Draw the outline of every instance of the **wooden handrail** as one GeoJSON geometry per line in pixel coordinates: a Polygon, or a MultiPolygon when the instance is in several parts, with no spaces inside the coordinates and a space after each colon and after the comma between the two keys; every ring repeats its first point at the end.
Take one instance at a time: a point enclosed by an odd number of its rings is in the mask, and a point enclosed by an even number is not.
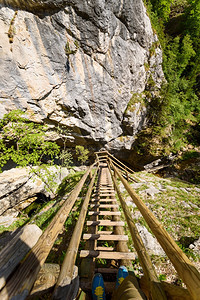
{"type": "Polygon", "coordinates": [[[150,299],[159,300],[165,299],[166,300],[167,298],[163,289],[162,290],[162,286],[157,283],[161,283],[160,282],[156,274],[156,272],[149,256],[146,250],[143,242],[138,231],[131,214],[129,209],[118,187],[116,177],[111,174],[115,189],[118,195],[124,214],[133,242],[139,258],[139,260],[143,269],[144,275],[146,279],[146,281],[148,285],[148,291],[150,294],[150,299]]]}
{"type": "MultiPolygon", "coordinates": [[[[129,171],[131,174],[135,172],[134,171],[130,169],[129,167],[124,164],[119,160],[107,151],[105,150],[106,151],[95,152],[95,153],[98,157],[99,154],[107,154],[102,156],[102,155],[99,156],[100,158],[103,157],[109,156],[113,159],[117,160],[120,164],[124,166],[125,167],[123,168],[128,170],[129,169],[129,171]]],[[[122,169],[122,166],[121,167],[122,169]]]]}
{"type": "Polygon", "coordinates": [[[108,159],[110,158],[114,164],[118,166],[126,175],[128,178],[129,176],[128,172],[129,173],[131,174],[132,181],[133,180],[137,182],[140,181],[133,175],[134,173],[134,171],[124,164],[119,160],[107,151],[104,151],[100,152],[95,152],[95,155],[99,158],[97,159],[104,158],[108,157],[108,159]],[[99,155],[100,154],[102,155],[99,155]],[[105,154],[107,155],[104,155],[105,154]],[[114,161],[115,160],[117,161],[114,161]]]}
{"type": "Polygon", "coordinates": [[[58,235],[61,231],[69,213],[71,210],[85,182],[85,181],[94,165],[94,163],[87,171],[80,180],[75,187],[65,202],[42,235],[39,239],[35,246],[31,249],[26,257],[21,264],[16,270],[11,277],[7,284],[0,293],[0,299],[6,300],[14,298],[22,300],[27,297],[35,281],[39,271],[46,259],[58,235]]]}
{"type": "MultiPolygon", "coordinates": [[[[111,159],[113,164],[118,165],[116,166],[122,170],[121,172],[125,172],[124,173],[128,178],[127,173],[130,173],[129,171],[123,169],[123,167],[122,167],[117,163],[112,160],[112,157],[111,159]]],[[[139,179],[138,179],[131,173],[131,175],[129,176],[133,181],[138,182],[139,182],[139,179]]],[[[110,158],[109,159],[110,161],[110,158]]]]}
{"type": "Polygon", "coordinates": [[[98,169],[98,167],[95,171],[95,172],[89,185],[87,193],[79,215],[78,221],[77,222],[69,245],[62,265],[58,280],[57,281],[55,289],[53,296],[53,299],[65,299],[69,286],[71,282],[75,263],[76,258],[81,237],[87,211],[90,198],[94,184],[94,183],[98,169]]]}
{"type": "Polygon", "coordinates": [[[198,300],[200,293],[200,274],[192,263],[171,237],[154,215],[147,207],[139,197],[134,191],[129,184],[123,177],[111,161],[111,166],[118,176],[129,194],[138,208],[152,231],[156,237],[158,241],[171,261],[180,277],[186,285],[191,295],[194,300],[198,300]]]}
{"type": "Polygon", "coordinates": [[[112,159],[114,159],[118,161],[121,165],[123,165],[126,170],[130,170],[129,171],[131,174],[136,173],[134,171],[124,164],[118,159],[108,152],[107,152],[110,157],[112,157],[112,159]]]}

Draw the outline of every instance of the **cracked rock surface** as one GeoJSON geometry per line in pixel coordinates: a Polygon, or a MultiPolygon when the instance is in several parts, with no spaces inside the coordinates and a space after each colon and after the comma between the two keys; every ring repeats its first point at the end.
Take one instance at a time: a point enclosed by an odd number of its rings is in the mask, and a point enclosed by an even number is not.
{"type": "Polygon", "coordinates": [[[130,150],[137,134],[146,123],[146,107],[138,102],[132,110],[127,113],[127,107],[133,93],[142,93],[147,85],[148,77],[152,77],[155,83],[155,88],[159,88],[164,78],[162,70],[162,52],[157,37],[153,32],[142,0],[92,1],[87,0],[55,1],[39,1],[10,0],[1,2],[0,7],[0,78],[0,119],[9,110],[19,108],[25,111],[32,121],[48,123],[52,128],[59,123],[70,128],[72,137],[69,142],[71,146],[80,143],[98,149],[104,146],[110,149],[125,149],[130,150]],[[8,32],[12,32],[12,39],[8,37],[8,32]],[[152,55],[151,48],[155,50],[152,55]],[[14,18],[16,8],[17,12],[14,18]]]}
{"type": "MultiPolygon", "coordinates": [[[[13,168],[0,174],[0,216],[9,216],[13,217],[13,218],[17,216],[19,212],[18,207],[20,205],[25,201],[30,199],[30,201],[26,202],[25,206],[21,207],[23,209],[30,204],[31,199],[36,196],[40,193],[44,194],[46,197],[53,198],[54,196],[53,192],[48,189],[44,182],[38,176],[31,173],[29,168],[13,168]]],[[[63,178],[67,176],[69,172],[67,168],[62,168],[61,173],[57,176],[55,180],[56,184],[54,188],[55,190],[61,182],[63,178]]],[[[49,168],[53,173],[57,174],[58,170],[54,166],[49,168]]],[[[5,220],[0,218],[0,223],[6,221],[6,217],[5,220]]]]}

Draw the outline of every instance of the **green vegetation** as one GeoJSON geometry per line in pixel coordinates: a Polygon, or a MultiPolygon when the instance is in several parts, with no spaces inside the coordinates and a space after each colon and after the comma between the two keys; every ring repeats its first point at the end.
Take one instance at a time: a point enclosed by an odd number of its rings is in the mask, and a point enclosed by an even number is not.
{"type": "Polygon", "coordinates": [[[135,111],[136,107],[135,106],[136,103],[144,103],[144,99],[145,95],[137,93],[132,93],[132,96],[127,106],[125,113],[129,111],[131,112],[135,111]]]}
{"type": "Polygon", "coordinates": [[[14,110],[4,116],[0,123],[1,134],[0,147],[0,167],[4,166],[10,159],[14,162],[19,166],[23,167],[28,166],[32,166],[41,165],[44,157],[47,156],[49,160],[49,164],[52,165],[54,156],[59,154],[59,146],[55,143],[45,140],[45,133],[48,131],[46,126],[31,122],[27,119],[22,111],[18,110],[14,110]]]}
{"type": "MultiPolygon", "coordinates": [[[[56,198],[47,202],[40,203],[34,202],[19,213],[18,219],[13,224],[8,227],[0,226],[0,234],[7,231],[12,231],[18,228],[23,226],[28,223],[35,223],[40,229],[45,230],[51,221],[58,211],[63,202],[59,201],[64,194],[69,194],[80,180],[84,173],[85,172],[73,172],[68,175],[62,182],[58,189],[56,198]]],[[[79,207],[82,200],[82,198],[79,198],[76,203],[66,222],[66,227],[72,223],[74,224],[73,220],[77,215],[76,207],[79,207]]],[[[87,184],[83,189],[80,194],[81,197],[84,197],[87,189],[87,184]]]]}
{"type": "MultiPolygon", "coordinates": [[[[5,164],[11,160],[18,166],[23,167],[29,167],[30,172],[38,176],[46,185],[46,189],[56,195],[56,191],[57,186],[56,179],[61,173],[62,167],[66,167],[69,168],[73,162],[71,151],[66,146],[67,140],[67,136],[70,130],[57,127],[56,132],[62,141],[62,149],[54,142],[49,141],[47,138],[48,134],[48,128],[47,126],[32,122],[28,119],[26,117],[25,113],[19,110],[14,110],[4,116],[0,123],[1,138],[0,141],[0,171],[5,164]],[[60,164],[58,167],[54,162],[55,158],[59,160],[60,164]],[[55,167],[52,172],[51,166],[55,167]]],[[[77,159],[83,164],[88,158],[89,151],[82,146],[76,146],[77,159]]],[[[57,192],[63,189],[61,186],[57,192]]]]}
{"type": "Polygon", "coordinates": [[[79,47],[79,45],[78,41],[75,41],[74,43],[75,49],[71,49],[70,46],[69,42],[68,40],[65,46],[65,52],[68,57],[70,56],[68,55],[72,55],[76,53],[79,47]]]}
{"type": "Polygon", "coordinates": [[[78,155],[78,161],[82,162],[80,163],[83,164],[88,160],[88,156],[89,152],[88,149],[85,149],[84,146],[79,145],[77,146],[76,147],[76,155],[78,155]]]}
{"type": "Polygon", "coordinates": [[[22,111],[18,110],[14,110],[4,116],[0,123],[1,134],[0,147],[0,169],[11,159],[17,165],[21,167],[29,167],[31,172],[39,177],[45,183],[47,190],[54,193],[55,183],[55,178],[59,174],[50,171],[49,167],[54,165],[54,158],[59,155],[60,151],[60,147],[55,143],[49,141],[45,139],[45,134],[48,130],[47,126],[31,122],[27,119],[22,111]]]}
{"type": "MultiPolygon", "coordinates": [[[[157,193],[152,197],[145,192],[146,187],[146,183],[139,185],[136,189],[136,191],[143,200],[153,212],[157,218],[161,221],[165,228],[172,236],[175,240],[179,241],[183,237],[187,236],[198,240],[199,234],[199,225],[200,217],[198,213],[199,211],[199,202],[200,198],[197,186],[189,183],[186,183],[180,180],[170,179],[162,179],[155,176],[151,174],[151,175],[145,172],[141,172],[136,175],[143,180],[147,180],[149,184],[154,186],[159,191],[161,185],[162,191],[157,193]]],[[[137,216],[137,220],[143,225],[148,228],[144,222],[143,218],[137,216]]],[[[135,208],[133,213],[137,212],[137,208],[135,208]]]]}
{"type": "MultiPolygon", "coordinates": [[[[199,0],[187,0],[183,1],[177,0],[146,0],[145,3],[153,26],[159,37],[163,52],[163,70],[168,83],[163,83],[161,94],[152,97],[149,106],[149,113],[148,117],[149,123],[149,128],[144,130],[139,137],[137,145],[138,151],[142,154],[146,152],[158,155],[169,154],[169,152],[176,152],[189,143],[198,144],[200,136],[199,124],[200,120],[199,82],[200,66],[200,51],[199,47],[200,29],[200,4],[199,0]]],[[[150,56],[155,55],[155,49],[158,45],[153,44],[150,50],[150,56]]]]}
{"type": "Polygon", "coordinates": [[[14,24],[16,17],[18,13],[18,11],[15,11],[14,15],[10,23],[9,29],[8,31],[9,43],[13,43],[14,36],[15,32],[14,24]]]}

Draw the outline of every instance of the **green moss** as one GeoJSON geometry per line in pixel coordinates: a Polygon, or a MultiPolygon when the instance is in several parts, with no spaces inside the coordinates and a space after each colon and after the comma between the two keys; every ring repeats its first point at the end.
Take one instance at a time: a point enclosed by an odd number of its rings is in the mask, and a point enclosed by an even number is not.
{"type": "Polygon", "coordinates": [[[75,49],[72,50],[70,47],[69,41],[68,40],[65,46],[65,52],[68,57],[70,56],[68,55],[72,55],[76,53],[79,48],[79,44],[77,40],[74,41],[75,49]]]}
{"type": "Polygon", "coordinates": [[[149,71],[150,67],[149,63],[146,63],[145,61],[144,66],[146,72],[149,71]]]}
{"type": "Polygon", "coordinates": [[[135,111],[136,107],[135,106],[136,103],[144,103],[144,97],[143,99],[142,94],[137,93],[133,93],[131,98],[129,102],[125,111],[125,112],[129,111],[131,112],[135,111]]]}
{"type": "Polygon", "coordinates": [[[154,56],[156,53],[156,48],[158,48],[160,44],[159,41],[154,41],[156,42],[153,42],[150,49],[149,48],[149,53],[150,57],[154,56]]]}

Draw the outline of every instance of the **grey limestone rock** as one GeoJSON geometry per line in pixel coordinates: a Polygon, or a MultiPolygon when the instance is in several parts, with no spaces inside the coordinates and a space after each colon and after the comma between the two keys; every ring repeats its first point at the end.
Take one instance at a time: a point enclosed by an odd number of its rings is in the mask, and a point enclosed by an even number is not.
{"type": "Polygon", "coordinates": [[[152,254],[162,256],[166,256],[164,251],[160,245],[157,241],[147,229],[147,228],[143,226],[138,223],[136,223],[136,225],[141,237],[146,249],[148,250],[149,254],[152,254]]]}
{"type": "Polygon", "coordinates": [[[149,188],[138,192],[141,194],[144,194],[149,196],[154,199],[154,195],[160,193],[161,191],[153,186],[154,185],[149,185],[149,188]]]}
{"type": "Polygon", "coordinates": [[[197,252],[198,254],[200,251],[200,238],[193,243],[189,245],[189,248],[197,252]]]}
{"type": "Polygon", "coordinates": [[[109,149],[125,149],[130,150],[137,134],[146,125],[146,108],[139,103],[135,103],[135,109],[130,112],[126,109],[133,93],[142,93],[145,89],[150,75],[155,82],[155,89],[159,89],[164,77],[162,70],[162,52],[156,35],[154,34],[142,0],[109,1],[99,0],[92,1],[88,0],[42,1],[6,0],[0,2],[0,65],[0,119],[9,110],[18,108],[24,110],[29,118],[34,121],[47,123],[52,128],[58,124],[71,128],[71,138],[68,145],[83,144],[98,148],[105,146],[109,149]],[[156,44],[155,52],[152,56],[150,48],[156,44]],[[9,39],[8,35],[9,29],[12,33],[13,39],[9,39]],[[149,64],[148,72],[144,67],[149,64]],[[18,12],[13,16],[17,7],[18,12]]]}
{"type": "MultiPolygon", "coordinates": [[[[15,217],[18,215],[18,206],[23,204],[26,200],[37,195],[38,193],[42,193],[48,197],[52,197],[55,195],[47,189],[45,183],[41,179],[41,178],[35,175],[31,174],[29,168],[14,168],[4,172],[0,174],[0,215],[8,216],[7,215],[15,217]]],[[[68,175],[69,171],[64,167],[60,175],[61,176],[56,176],[56,181],[57,185],[53,188],[56,189],[58,185],[64,177],[68,175]]],[[[54,173],[59,171],[54,167],[50,167],[53,174],[54,173]]],[[[30,205],[30,201],[27,201],[26,206],[30,205]]],[[[22,208],[25,208],[24,204],[22,208]]]]}

